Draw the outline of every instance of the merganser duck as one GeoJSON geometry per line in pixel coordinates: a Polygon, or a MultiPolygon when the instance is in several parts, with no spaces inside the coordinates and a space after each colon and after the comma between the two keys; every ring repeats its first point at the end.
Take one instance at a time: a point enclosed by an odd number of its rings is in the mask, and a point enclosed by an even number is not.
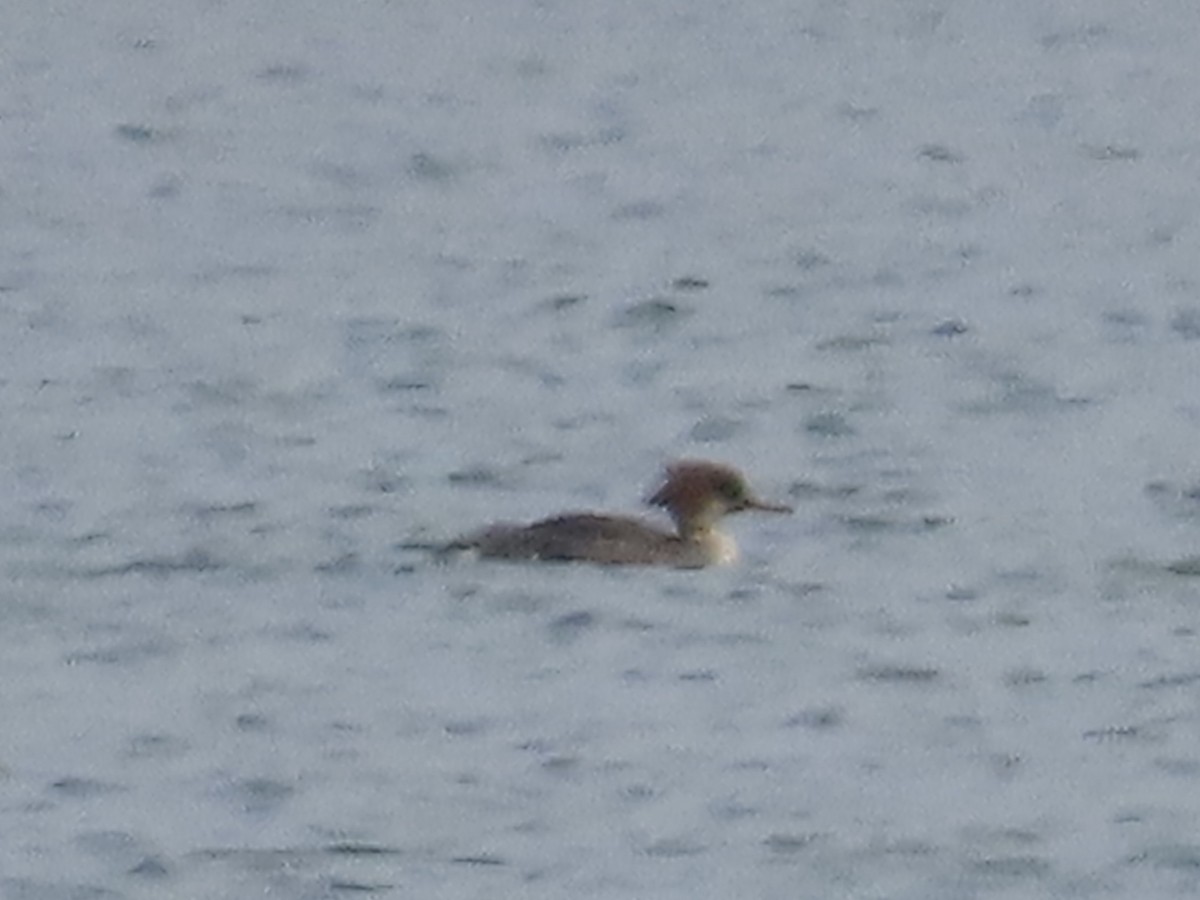
{"type": "Polygon", "coordinates": [[[674,533],[632,517],[579,513],[567,514],[524,525],[500,523],[462,537],[443,548],[447,551],[475,550],[481,558],[535,561],[583,561],[606,565],[654,565],[690,568],[731,564],[739,558],[736,543],[717,527],[725,515],[749,509],[786,514],[794,511],[789,506],[765,502],[754,496],[741,472],[730,466],[709,461],[685,460],[669,464],[663,484],[646,501],[649,505],[664,508],[676,526],[674,533]]]}

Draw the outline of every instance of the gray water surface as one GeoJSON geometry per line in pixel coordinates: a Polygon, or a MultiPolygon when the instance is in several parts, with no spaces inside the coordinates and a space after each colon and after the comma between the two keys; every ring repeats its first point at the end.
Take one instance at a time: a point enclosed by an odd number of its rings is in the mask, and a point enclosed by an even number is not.
{"type": "Polygon", "coordinates": [[[1200,580],[1200,306],[1197,223],[1200,178],[1193,4],[1051,3],[451,3],[270,4],[15,3],[0,16],[0,896],[22,900],[127,897],[965,898],[1191,897],[1200,889],[1200,580]],[[735,462],[764,496],[797,505],[797,515],[733,521],[745,558],[737,569],[692,572],[435,562],[422,548],[494,519],[526,520],[568,509],[636,510],[664,461],[683,455],[735,462]]]}

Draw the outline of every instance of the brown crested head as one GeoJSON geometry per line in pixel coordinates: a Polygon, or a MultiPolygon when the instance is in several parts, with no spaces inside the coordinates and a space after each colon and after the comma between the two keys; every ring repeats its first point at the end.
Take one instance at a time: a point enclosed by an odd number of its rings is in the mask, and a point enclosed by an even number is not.
{"type": "Polygon", "coordinates": [[[792,512],[791,507],[767,503],[757,498],[750,489],[744,477],[737,469],[724,464],[699,460],[682,460],[667,465],[665,483],[646,501],[652,505],[665,508],[677,522],[711,523],[725,514],[750,509],[777,512],[792,512]]]}

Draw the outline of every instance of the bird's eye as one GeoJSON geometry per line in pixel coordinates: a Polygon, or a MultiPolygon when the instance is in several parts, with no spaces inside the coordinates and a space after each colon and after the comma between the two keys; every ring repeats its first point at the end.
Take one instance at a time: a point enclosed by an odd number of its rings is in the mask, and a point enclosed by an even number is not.
{"type": "Polygon", "coordinates": [[[743,502],[746,498],[746,490],[745,485],[738,480],[734,479],[728,479],[721,483],[719,490],[723,497],[730,502],[737,503],[743,502]]]}

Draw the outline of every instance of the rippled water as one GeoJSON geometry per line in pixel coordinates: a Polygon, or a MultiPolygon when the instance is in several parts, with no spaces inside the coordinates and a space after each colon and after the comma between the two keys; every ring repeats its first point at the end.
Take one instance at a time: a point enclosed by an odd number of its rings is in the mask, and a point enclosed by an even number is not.
{"type": "Polygon", "coordinates": [[[1190,897],[1200,888],[1197,619],[1200,602],[1198,187],[1192,5],[916,3],[874,10],[848,3],[489,4],[463,2],[286,8],[270,4],[92,4],[62,11],[28,2],[0,14],[0,416],[0,685],[0,894],[7,898],[290,896],[556,897],[1190,897]],[[797,516],[734,521],[746,560],[737,569],[696,572],[435,563],[424,548],[481,523],[580,508],[635,509],[664,460],[686,454],[741,464],[763,496],[795,503],[797,516]]]}

